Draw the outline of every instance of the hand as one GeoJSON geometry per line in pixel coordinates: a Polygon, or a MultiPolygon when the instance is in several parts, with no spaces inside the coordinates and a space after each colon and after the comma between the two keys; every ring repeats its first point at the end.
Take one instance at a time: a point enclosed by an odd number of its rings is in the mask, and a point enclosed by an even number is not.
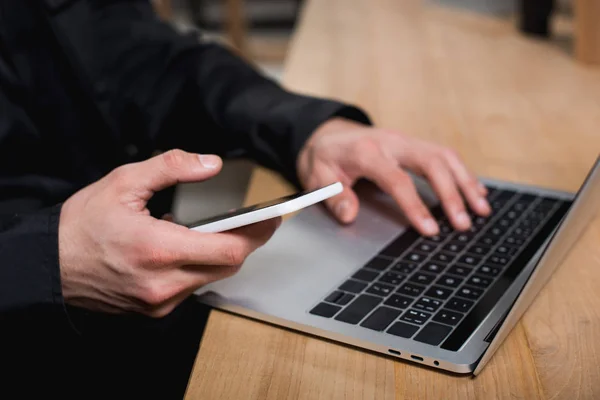
{"type": "Polygon", "coordinates": [[[126,165],[116,169],[102,179],[76,193],[63,204],[59,224],[59,256],[63,293],[66,303],[94,310],[114,313],[135,312],[159,318],[169,313],[182,301],[200,287],[214,281],[225,278],[237,272],[247,256],[270,238],[282,220],[274,219],[228,232],[213,234],[200,233],[168,221],[151,217],[146,205],[154,192],[181,182],[190,182],[206,180],[218,174],[222,166],[221,158],[209,155],[200,156],[175,150],[139,163],[126,165]]]}
{"type": "Polygon", "coordinates": [[[390,130],[373,128],[343,119],[337,118],[325,123],[312,135],[299,154],[297,165],[300,181],[308,190],[337,181],[342,181],[345,190],[339,195],[327,200],[326,205],[341,222],[350,223],[356,218],[359,207],[358,198],[351,188],[358,179],[363,177],[372,180],[383,190],[392,196],[412,224],[424,235],[434,235],[439,233],[439,227],[420,197],[410,177],[403,169],[404,167],[429,180],[453,226],[459,230],[466,230],[472,225],[466,210],[463,196],[474,211],[484,217],[492,211],[486,199],[487,189],[471,174],[453,150],[390,130]]]}

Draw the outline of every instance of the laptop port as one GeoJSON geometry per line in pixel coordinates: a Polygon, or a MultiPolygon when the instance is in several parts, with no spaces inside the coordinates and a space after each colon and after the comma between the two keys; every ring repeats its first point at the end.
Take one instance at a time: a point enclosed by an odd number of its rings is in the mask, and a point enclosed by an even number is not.
{"type": "Polygon", "coordinates": [[[411,355],[411,358],[418,361],[423,362],[424,360],[423,358],[419,356],[411,355]]]}
{"type": "Polygon", "coordinates": [[[399,351],[391,349],[388,349],[389,353],[400,356],[402,354],[399,351]]]}

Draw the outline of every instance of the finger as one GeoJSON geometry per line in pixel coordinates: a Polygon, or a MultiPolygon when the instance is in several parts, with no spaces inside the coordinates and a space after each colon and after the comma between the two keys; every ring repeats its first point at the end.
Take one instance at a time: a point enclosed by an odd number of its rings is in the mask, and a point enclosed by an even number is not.
{"type": "Polygon", "coordinates": [[[365,177],[374,181],[382,190],[391,195],[403,211],[410,222],[419,232],[425,235],[435,235],[439,233],[439,227],[420,197],[413,182],[409,175],[397,167],[394,162],[384,157],[372,157],[361,164],[361,169],[365,177]]]}
{"type": "Polygon", "coordinates": [[[326,200],[325,205],[340,222],[346,224],[352,223],[356,219],[359,209],[359,201],[357,196],[353,190],[348,186],[344,185],[342,193],[326,200]]]}
{"type": "Polygon", "coordinates": [[[208,179],[218,174],[222,167],[222,161],[219,156],[211,155],[200,155],[186,152],[179,150],[171,150],[142,162],[131,164],[121,168],[120,174],[127,182],[127,186],[133,188],[142,189],[143,197],[150,198],[153,193],[182,182],[196,182],[208,179]]]}
{"type": "Polygon", "coordinates": [[[445,152],[444,155],[446,161],[454,177],[471,208],[480,215],[485,216],[489,215],[491,212],[491,208],[486,198],[487,190],[484,185],[475,178],[468,170],[464,164],[454,152],[445,152]]]}
{"type": "Polygon", "coordinates": [[[201,233],[180,225],[173,224],[162,220],[154,220],[154,227],[147,231],[143,247],[149,249],[148,255],[153,258],[150,262],[159,266],[171,267],[184,264],[230,266],[240,265],[245,261],[246,257],[269,240],[281,223],[281,218],[275,218],[246,226],[225,233],[201,233]]]}
{"type": "MultiPolygon", "coordinates": [[[[326,200],[325,205],[329,210],[341,223],[348,224],[355,220],[359,210],[359,201],[357,196],[351,187],[352,183],[347,179],[343,179],[343,192],[326,200]]],[[[340,180],[338,175],[333,170],[326,166],[320,168],[316,168],[313,172],[314,177],[309,188],[312,189],[328,185],[340,180]]]]}
{"type": "Polygon", "coordinates": [[[463,199],[459,192],[454,178],[445,160],[438,158],[433,158],[426,162],[422,172],[429,181],[440,200],[443,208],[446,214],[455,228],[459,230],[467,230],[471,225],[471,221],[466,211],[463,199]]]}

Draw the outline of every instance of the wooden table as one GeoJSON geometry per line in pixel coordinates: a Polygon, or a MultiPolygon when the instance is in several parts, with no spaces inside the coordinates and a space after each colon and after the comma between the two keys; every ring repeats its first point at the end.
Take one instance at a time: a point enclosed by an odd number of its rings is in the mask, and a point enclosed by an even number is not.
{"type": "MultiPolygon", "coordinates": [[[[375,123],[455,147],[477,174],[575,191],[600,150],[600,72],[576,64],[572,58],[548,43],[524,38],[508,23],[452,10],[426,7],[412,0],[312,0],[307,3],[288,59],[284,82],[288,87],[309,94],[338,98],[361,105],[372,114],[375,123]]],[[[596,219],[480,376],[476,378],[452,376],[213,310],[188,386],[186,399],[288,399],[370,398],[493,399],[600,399],[600,219],[596,219]]],[[[247,200],[251,203],[290,191],[273,173],[257,170],[247,200]]]]}

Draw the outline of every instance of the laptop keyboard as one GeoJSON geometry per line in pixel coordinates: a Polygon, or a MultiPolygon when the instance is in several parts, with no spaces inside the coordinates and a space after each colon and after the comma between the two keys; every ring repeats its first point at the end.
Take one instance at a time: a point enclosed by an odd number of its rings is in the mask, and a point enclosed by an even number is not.
{"type": "MultiPolygon", "coordinates": [[[[435,346],[439,346],[476,307],[491,309],[508,285],[504,281],[502,293],[486,294],[500,278],[507,275],[511,267],[531,241],[545,227],[547,233],[552,231],[566,210],[564,201],[514,191],[489,188],[488,199],[493,211],[490,217],[482,217],[471,213],[473,227],[467,232],[454,231],[439,206],[432,211],[440,226],[440,235],[433,237],[422,237],[413,229],[409,229],[395,239],[367,263],[342,282],[317,305],[309,313],[404,338],[408,338],[435,346]]],[[[518,271],[522,270],[530,257],[525,260],[519,260],[522,265],[518,271]]],[[[513,267],[511,275],[518,276],[513,267]]],[[[470,323],[473,329],[479,324],[470,323]]]]}

